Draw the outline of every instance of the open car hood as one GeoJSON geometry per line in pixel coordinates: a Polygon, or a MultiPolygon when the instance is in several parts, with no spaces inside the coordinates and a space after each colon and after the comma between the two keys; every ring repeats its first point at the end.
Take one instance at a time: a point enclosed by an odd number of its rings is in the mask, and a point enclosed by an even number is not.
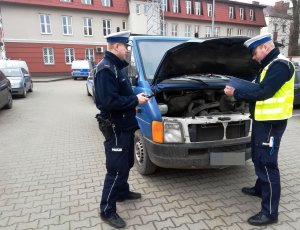
{"type": "Polygon", "coordinates": [[[229,38],[196,39],[184,43],[172,48],[166,52],[157,69],[152,84],[158,84],[164,80],[185,75],[204,74],[215,74],[232,76],[251,81],[258,72],[260,66],[257,62],[252,60],[250,52],[243,44],[249,37],[231,37],[229,38]]]}

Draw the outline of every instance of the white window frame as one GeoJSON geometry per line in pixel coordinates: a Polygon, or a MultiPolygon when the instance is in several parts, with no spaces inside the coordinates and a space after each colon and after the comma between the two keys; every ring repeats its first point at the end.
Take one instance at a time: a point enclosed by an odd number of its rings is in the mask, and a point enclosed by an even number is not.
{"type": "Polygon", "coordinates": [[[93,62],[95,61],[94,49],[92,48],[86,48],[85,51],[85,59],[87,59],[93,62]]]}
{"type": "Polygon", "coordinates": [[[228,37],[233,36],[233,28],[227,28],[227,35],[228,37]]]}
{"type": "Polygon", "coordinates": [[[200,35],[200,26],[198,25],[194,25],[194,36],[195,38],[195,34],[198,33],[198,38],[200,35]]]}
{"type": "Polygon", "coordinates": [[[186,5],[186,12],[188,15],[192,14],[192,1],[191,0],[187,0],[185,1],[186,5]]]}
{"type": "Polygon", "coordinates": [[[229,6],[229,17],[230,19],[234,19],[234,7],[233,6],[229,6]]]}
{"type": "Polygon", "coordinates": [[[178,13],[179,11],[179,0],[172,0],[172,12],[174,13],[178,13]]]}
{"type": "Polygon", "coordinates": [[[254,10],[252,9],[250,9],[249,13],[249,17],[251,21],[254,21],[254,10]]]}
{"type": "Polygon", "coordinates": [[[245,20],[245,16],[244,18],[245,15],[244,12],[244,8],[240,8],[240,18],[241,20],[245,20]]]}
{"type": "Polygon", "coordinates": [[[102,6],[109,7],[111,7],[111,0],[101,0],[101,2],[102,6]]]}
{"type": "Polygon", "coordinates": [[[44,47],[42,48],[43,56],[43,60],[45,65],[53,65],[55,64],[54,55],[54,49],[50,47],[44,47]]]}
{"type": "Polygon", "coordinates": [[[140,4],[136,4],[136,14],[139,15],[141,14],[141,9],[140,11],[141,5],[140,4]]]}
{"type": "Polygon", "coordinates": [[[168,6],[167,1],[169,0],[161,0],[161,7],[162,11],[167,12],[168,10],[168,6]]]}
{"type": "Polygon", "coordinates": [[[165,22],[161,24],[161,35],[163,36],[167,36],[167,23],[165,22]]]}
{"type": "Polygon", "coordinates": [[[192,28],[190,24],[185,24],[185,37],[192,37],[191,34],[192,28]]]}
{"type": "Polygon", "coordinates": [[[247,36],[252,37],[253,37],[253,29],[248,29],[247,34],[247,36]]]}
{"type": "Polygon", "coordinates": [[[83,4],[92,5],[92,0],[81,0],[82,5],[83,4]]]}
{"type": "Polygon", "coordinates": [[[42,34],[52,34],[51,31],[51,18],[49,14],[39,14],[40,24],[41,35],[42,34]]]}
{"type": "Polygon", "coordinates": [[[110,19],[103,19],[102,23],[103,27],[103,35],[106,36],[110,34],[111,34],[112,30],[112,26],[111,26],[112,24],[110,19]]]}
{"type": "Polygon", "coordinates": [[[75,49],[73,48],[66,48],[64,49],[65,59],[65,63],[70,65],[72,62],[73,61],[75,60],[75,49]]]}
{"type": "Polygon", "coordinates": [[[211,3],[207,3],[207,11],[208,17],[212,17],[212,4],[211,3]]]}
{"type": "Polygon", "coordinates": [[[177,37],[178,35],[178,24],[173,23],[172,25],[172,29],[171,34],[172,36],[177,37]]]}
{"type": "Polygon", "coordinates": [[[72,24],[72,16],[63,15],[62,18],[63,34],[66,35],[73,35],[72,24]],[[63,23],[66,22],[66,24],[63,23]],[[65,32],[66,30],[66,34],[65,32]]]}
{"type": "Polygon", "coordinates": [[[72,2],[72,0],[59,0],[62,2],[72,2]]]}
{"type": "Polygon", "coordinates": [[[237,33],[237,35],[243,35],[243,29],[242,28],[238,28],[237,33]]]}
{"type": "Polygon", "coordinates": [[[219,37],[220,35],[220,27],[215,27],[215,31],[214,35],[215,37],[219,37]]]}
{"type": "Polygon", "coordinates": [[[211,26],[206,26],[206,32],[205,37],[211,37],[212,35],[212,30],[211,26]]]}
{"type": "Polygon", "coordinates": [[[83,17],[84,21],[84,36],[93,36],[92,23],[93,19],[92,21],[92,18],[85,17],[84,19],[83,17]]]}
{"type": "Polygon", "coordinates": [[[201,2],[199,1],[195,1],[195,5],[194,3],[195,7],[195,15],[201,15],[201,2]]]}

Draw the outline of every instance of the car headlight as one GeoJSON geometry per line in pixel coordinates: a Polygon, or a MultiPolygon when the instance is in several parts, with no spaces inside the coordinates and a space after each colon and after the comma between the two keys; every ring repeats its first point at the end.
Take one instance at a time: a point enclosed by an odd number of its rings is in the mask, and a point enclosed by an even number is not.
{"type": "Polygon", "coordinates": [[[183,137],[181,124],[176,122],[164,122],[164,142],[167,143],[183,143],[183,137]]]}

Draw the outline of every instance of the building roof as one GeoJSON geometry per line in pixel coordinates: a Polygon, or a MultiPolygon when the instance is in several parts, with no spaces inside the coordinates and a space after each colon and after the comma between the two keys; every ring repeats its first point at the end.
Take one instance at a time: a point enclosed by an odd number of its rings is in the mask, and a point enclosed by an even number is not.
{"type": "Polygon", "coordinates": [[[265,7],[263,11],[265,16],[272,17],[281,18],[288,19],[292,20],[292,16],[287,14],[287,12],[281,11],[280,11],[276,9],[272,6],[268,6],[266,7],[265,7]]]}

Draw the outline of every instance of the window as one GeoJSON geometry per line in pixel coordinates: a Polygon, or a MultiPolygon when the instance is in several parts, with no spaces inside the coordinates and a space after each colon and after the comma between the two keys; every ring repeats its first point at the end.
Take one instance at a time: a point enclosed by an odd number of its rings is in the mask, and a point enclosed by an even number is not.
{"type": "Polygon", "coordinates": [[[101,0],[102,7],[103,6],[105,6],[110,7],[111,5],[111,0],[101,0]]]}
{"type": "Polygon", "coordinates": [[[249,14],[250,20],[253,21],[254,21],[254,10],[252,9],[250,9],[249,14]]]}
{"type": "Polygon", "coordinates": [[[171,35],[176,37],[177,35],[178,37],[178,24],[172,24],[172,30],[171,35]]]}
{"type": "Polygon", "coordinates": [[[178,13],[179,11],[179,4],[178,0],[172,0],[172,12],[174,13],[178,13]]]}
{"type": "Polygon", "coordinates": [[[188,14],[192,14],[192,4],[190,0],[186,0],[186,13],[188,14]]]}
{"type": "Polygon", "coordinates": [[[84,4],[91,5],[92,4],[92,0],[81,0],[81,3],[84,4]]]}
{"type": "Polygon", "coordinates": [[[167,4],[167,0],[161,0],[161,7],[162,11],[167,12],[168,10],[167,4]]]}
{"type": "Polygon", "coordinates": [[[282,25],[282,32],[285,33],[286,31],[286,25],[282,25]]]}
{"type": "Polygon", "coordinates": [[[212,4],[211,3],[207,3],[207,12],[209,17],[212,17],[212,4]]]}
{"type": "Polygon", "coordinates": [[[126,30],[127,28],[127,22],[126,21],[122,21],[122,30],[126,30]]]}
{"type": "Polygon", "coordinates": [[[161,34],[162,36],[166,36],[167,34],[167,24],[166,23],[162,23],[161,26],[161,34]]]}
{"type": "Polygon", "coordinates": [[[243,29],[239,28],[237,34],[238,35],[243,35],[243,29]]]}
{"type": "Polygon", "coordinates": [[[44,64],[54,64],[54,53],[53,48],[43,48],[43,58],[44,64]]]}
{"type": "Polygon", "coordinates": [[[277,31],[278,27],[277,29],[278,25],[278,24],[275,23],[274,26],[274,32],[278,32],[277,31]]]}
{"type": "Polygon", "coordinates": [[[205,37],[211,37],[212,32],[212,28],[208,26],[206,28],[206,32],[205,37]]]}
{"type": "Polygon", "coordinates": [[[215,27],[215,31],[214,35],[215,37],[219,37],[220,35],[220,27],[215,27]]]}
{"type": "Polygon", "coordinates": [[[144,14],[147,16],[148,15],[149,7],[147,4],[144,4],[144,14]]]}
{"type": "Polygon", "coordinates": [[[72,35],[73,31],[72,33],[72,17],[70,16],[62,16],[63,28],[63,34],[66,35],[72,35]]]}
{"type": "Polygon", "coordinates": [[[40,14],[40,21],[41,33],[44,34],[50,34],[51,32],[51,26],[50,19],[50,15],[44,14],[40,14]]]}
{"type": "Polygon", "coordinates": [[[185,26],[185,37],[191,37],[191,25],[187,24],[185,26]]]}
{"type": "Polygon", "coordinates": [[[103,35],[106,36],[110,34],[111,34],[111,20],[109,20],[105,19],[104,21],[103,19],[103,35]]]}
{"type": "Polygon", "coordinates": [[[91,36],[93,35],[92,30],[92,19],[90,18],[84,18],[84,35],[87,36],[91,36]]]}
{"type": "Polygon", "coordinates": [[[253,35],[253,29],[248,29],[247,34],[247,36],[252,37],[253,35]]]}
{"type": "Polygon", "coordinates": [[[241,20],[245,20],[245,17],[244,8],[240,8],[240,18],[241,20]]]}
{"type": "Polygon", "coordinates": [[[200,26],[199,25],[195,25],[194,28],[194,37],[198,38],[199,36],[200,26]]]}
{"type": "Polygon", "coordinates": [[[74,62],[75,58],[75,55],[74,48],[66,48],[64,49],[65,55],[65,63],[67,64],[71,64],[73,60],[74,62]]]}
{"type": "Polygon", "coordinates": [[[202,15],[202,11],[201,13],[202,9],[201,6],[201,2],[199,1],[195,1],[195,15],[202,15]]]}
{"type": "Polygon", "coordinates": [[[72,0],[59,0],[62,2],[72,2],[72,0]]]}
{"type": "Polygon", "coordinates": [[[87,59],[93,62],[94,62],[94,49],[92,48],[86,48],[85,51],[85,59],[87,59]]]}
{"type": "Polygon", "coordinates": [[[229,6],[229,18],[234,19],[235,17],[235,10],[233,6],[229,6]]]}
{"type": "Polygon", "coordinates": [[[233,34],[233,28],[227,28],[227,36],[232,36],[233,34]]]}
{"type": "Polygon", "coordinates": [[[136,4],[136,14],[140,14],[140,4],[136,4]]]}

